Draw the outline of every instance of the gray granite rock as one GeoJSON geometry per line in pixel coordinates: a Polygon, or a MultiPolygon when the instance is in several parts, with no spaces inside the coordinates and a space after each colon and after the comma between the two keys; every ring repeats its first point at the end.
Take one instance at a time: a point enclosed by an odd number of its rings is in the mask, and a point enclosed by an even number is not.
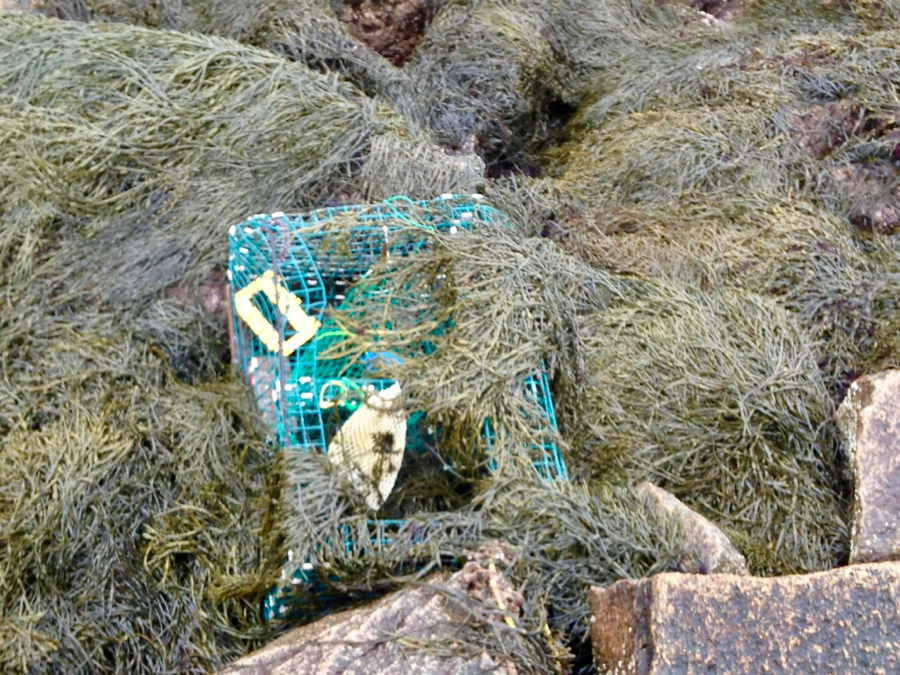
{"type": "Polygon", "coordinates": [[[746,558],[740,553],[725,533],[709,520],[691,509],[669,492],[648,482],[644,482],[637,487],[638,494],[644,495],[653,502],[658,513],[662,516],[675,519],[680,525],[683,536],[682,546],[685,556],[682,562],[682,571],[690,573],[713,573],[748,574],[746,558]]]}
{"type": "Polygon", "coordinates": [[[874,375],[864,376],[853,383],[837,414],[837,421],[842,434],[853,486],[850,563],[858,563],[900,559],[900,370],[890,370],[874,375]]]}
{"type": "MultiPolygon", "coordinates": [[[[412,675],[517,675],[516,667],[510,659],[489,654],[485,651],[473,654],[472,645],[460,645],[462,624],[481,624],[484,631],[503,631],[506,625],[495,612],[502,607],[512,618],[519,615],[523,600],[502,575],[475,562],[469,562],[463,569],[444,581],[437,577],[431,579],[432,583],[400,591],[366,607],[334,614],[312,624],[295,629],[260,650],[234,662],[218,675],[359,675],[389,673],[402,673],[412,675]],[[455,592],[475,601],[462,605],[452,599],[455,592]]],[[[506,639],[515,639],[515,630],[509,629],[506,639]]]]}
{"type": "Polygon", "coordinates": [[[821,675],[853,674],[886,675],[900,672],[900,562],[887,562],[851,566],[826,572],[763,579],[736,575],[696,575],[668,573],[637,581],[619,581],[607,589],[593,588],[589,591],[594,656],[599,672],[611,675],[821,675]]]}

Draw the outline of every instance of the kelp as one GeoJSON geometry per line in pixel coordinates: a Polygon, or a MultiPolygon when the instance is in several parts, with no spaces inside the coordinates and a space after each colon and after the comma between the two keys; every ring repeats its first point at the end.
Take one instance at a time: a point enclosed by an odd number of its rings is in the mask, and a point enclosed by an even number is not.
{"type": "Polygon", "coordinates": [[[597,92],[572,123],[573,140],[547,154],[551,179],[540,191],[568,196],[546,215],[544,229],[565,241],[569,250],[596,266],[625,273],[697,283],[703,288],[739,287],[771,295],[796,314],[817,347],[816,355],[834,400],[839,401],[853,377],[893,364],[891,345],[876,346],[872,336],[890,324],[893,311],[882,299],[897,282],[895,260],[870,252],[883,249],[896,225],[894,147],[896,143],[891,75],[899,61],[891,30],[849,37],[835,31],[840,23],[822,27],[820,33],[774,38],[751,49],[746,40],[753,25],[745,14],[732,25],[708,32],[715,40],[675,60],[666,57],[668,47],[648,51],[644,58],[658,58],[660,66],[609,91],[601,81],[597,92]]]}
{"type": "MultiPolygon", "coordinates": [[[[0,628],[3,669],[24,672],[208,672],[284,627],[263,625],[259,604],[286,564],[316,563],[323,586],[298,587],[298,609],[330,609],[421,578],[436,566],[456,564],[493,539],[506,542],[510,554],[496,563],[525,595],[524,640],[510,655],[523,672],[559,669],[561,643],[584,647],[587,587],[680,567],[680,533],[632,492],[636,481],[654,480],[724,528],[758,574],[811,571],[839,564],[846,553],[846,525],[831,411],[852,378],[897,363],[899,252],[891,218],[896,137],[896,21],[891,3],[755,2],[731,22],[708,25],[657,2],[435,2],[419,52],[399,69],[348,37],[329,2],[44,3],[47,11],[81,20],[125,22],[109,26],[0,15],[0,437],[2,441],[0,628]],[[423,236],[429,245],[374,267],[354,298],[328,316],[347,332],[332,355],[354,359],[391,349],[404,354],[403,364],[383,362],[379,374],[401,380],[411,408],[425,410],[435,445],[407,463],[385,512],[408,522],[378,534],[321,456],[272,452],[246,386],[228,372],[225,325],[190,292],[226,273],[226,228],[255,213],[478,189],[487,169],[486,202],[508,213],[514,226],[423,236]],[[546,366],[561,425],[548,433],[562,448],[574,482],[546,484],[527,461],[538,413],[515,395],[524,375],[546,366]],[[391,329],[363,288],[398,289],[391,329]],[[484,419],[494,421],[493,474],[486,453],[484,419]]],[[[498,642],[467,632],[467,648],[494,650],[498,642]]]]}
{"type": "Polygon", "coordinates": [[[679,204],[679,210],[649,205],[582,211],[564,245],[575,254],[618,272],[648,278],[670,279],[704,289],[748,290],[775,298],[781,305],[796,314],[812,345],[829,389],[840,397],[847,386],[846,377],[877,357],[871,334],[881,318],[893,313],[875,305],[876,297],[886,296],[898,278],[869,256],[867,246],[855,240],[846,223],[823,209],[799,202],[778,204],[765,199],[733,199],[716,203],[700,200],[679,204]]]}
{"type": "Polygon", "coordinates": [[[370,94],[388,99],[412,122],[431,130],[442,143],[458,149],[475,138],[492,174],[521,170],[538,171],[536,152],[558,133],[593,75],[621,61],[626,47],[635,58],[643,52],[642,43],[669,19],[660,10],[637,3],[546,2],[508,3],[501,0],[427,1],[420,3],[428,23],[412,59],[402,68],[396,68],[352,37],[337,18],[344,3],[327,0],[287,0],[232,3],[224,0],[161,1],[115,0],[100,3],[47,0],[40,9],[45,15],[84,21],[120,22],[227,37],[270,50],[325,72],[338,72],[370,94]]]}
{"type": "Polygon", "coordinates": [[[343,30],[331,0],[281,0],[277,2],[258,0],[236,3],[225,0],[86,0],[43,0],[38,9],[45,16],[69,20],[129,24],[156,29],[203,33],[209,35],[234,39],[248,45],[267,49],[318,68],[340,71],[360,83],[376,79],[389,78],[394,69],[388,62],[367,49],[343,30]]]}
{"type": "MultiPolygon", "coordinates": [[[[383,510],[379,516],[409,520],[399,533],[374,534],[330,475],[324,458],[293,457],[287,479],[302,486],[291,500],[291,548],[300,559],[328,563],[331,593],[365,587],[364,580],[416,574],[403,563],[432,566],[493,536],[516,546],[530,543],[513,575],[531,604],[548,606],[549,624],[571,636],[582,635],[586,618],[582,597],[590,577],[606,582],[642,570],[676,569],[681,555],[677,531],[634,504],[627,487],[649,479],[665,487],[725,529],[745,552],[756,574],[785,574],[827,569],[844,558],[847,537],[835,440],[830,423],[831,402],[809,338],[792,314],[772,300],[738,288],[703,292],[673,281],[653,282],[602,272],[567,255],[554,242],[498,225],[452,234],[423,234],[428,244],[398,259],[389,257],[373,268],[330,318],[347,336],[321,356],[352,360],[387,350],[403,359],[380,362],[371,375],[401,382],[411,410],[425,410],[430,425],[450,431],[439,443],[440,456],[471,485],[452,513],[444,512],[447,502],[424,499],[401,511],[383,510]],[[539,424],[510,394],[516,382],[541,362],[547,366],[560,416],[560,435],[575,485],[541,485],[526,458],[539,437],[539,424]],[[572,518],[560,510],[571,498],[589,512],[623,509],[621,519],[603,515],[603,533],[591,532],[593,519],[572,518]],[[613,560],[597,553],[602,567],[581,567],[582,544],[615,541],[613,560]],[[495,471],[486,474],[482,419],[490,419],[505,432],[492,447],[495,471]],[[548,591],[548,578],[560,581],[548,591]]],[[[427,474],[407,475],[418,495],[426,492],[427,474]]]]}
{"type": "MultiPolygon", "coordinates": [[[[223,39],[124,27],[92,27],[3,14],[0,18],[0,144],[3,158],[0,162],[0,295],[7,310],[0,321],[0,426],[3,438],[3,552],[3,670],[57,672],[207,672],[223,665],[272,631],[261,622],[260,605],[285,560],[277,507],[281,475],[245,386],[228,373],[226,327],[187,292],[224,268],[227,226],[260,209],[296,209],[355,190],[363,175],[370,193],[392,194],[399,188],[428,195],[450,175],[464,175],[447,156],[400,117],[350,87],[274,55],[223,39]],[[390,139],[413,148],[422,162],[422,180],[413,184],[410,171],[386,165],[390,139]],[[382,133],[380,159],[364,173],[367,152],[382,133]]],[[[454,178],[443,189],[461,188],[454,178]]]]}
{"type": "MultiPolygon", "coordinates": [[[[508,3],[502,0],[432,1],[420,3],[428,24],[412,58],[401,68],[396,68],[352,37],[337,18],[344,3],[327,0],[288,0],[233,3],[220,0],[171,1],[121,0],[100,3],[49,0],[40,7],[45,15],[85,21],[120,22],[234,38],[248,45],[263,47],[327,73],[339,73],[368,93],[388,100],[411,122],[430,130],[441,143],[456,149],[475,142],[491,176],[521,171],[540,173],[538,153],[562,133],[565,122],[601,79],[611,90],[628,80],[628,68],[646,60],[648,40],[660,47],[660,37],[681,24],[670,13],[647,3],[542,2],[508,3]]],[[[688,51],[683,35],[666,41],[673,56],[688,51]]]]}
{"type": "Polygon", "coordinates": [[[403,90],[398,90],[396,98],[403,112],[432,129],[443,142],[460,148],[470,136],[477,140],[489,166],[503,162],[514,165],[547,136],[551,101],[560,88],[556,72],[557,58],[547,30],[548,20],[541,6],[531,5],[528,12],[503,2],[448,3],[433,19],[407,68],[409,78],[403,90]]]}
{"type": "Polygon", "coordinates": [[[5,57],[0,67],[3,163],[0,186],[10,227],[3,233],[1,254],[5,270],[24,276],[30,272],[28,264],[52,231],[79,232],[62,240],[68,250],[45,255],[41,273],[59,275],[42,283],[73,288],[73,276],[104,299],[120,297],[127,302],[154,294],[187,274],[207,273],[221,258],[220,228],[258,211],[300,209],[341,193],[358,195],[359,177],[365,175],[367,197],[383,198],[405,188],[413,197],[437,190],[468,189],[481,178],[451,160],[399,116],[350,87],[269,54],[220,39],[127,28],[86,30],[77,24],[4,16],[0,43],[5,57]],[[396,146],[399,157],[417,139],[421,173],[409,166],[386,166],[386,147],[396,146]],[[373,165],[363,172],[367,154],[379,138],[373,165]],[[107,251],[103,267],[94,262],[97,248],[107,251]]]}
{"type": "Polygon", "coordinates": [[[354,294],[332,315],[347,335],[336,347],[324,352],[324,358],[346,358],[356,362],[378,345],[380,351],[391,351],[402,356],[403,364],[382,363],[374,374],[408,382],[407,395],[413,408],[419,406],[438,419],[451,412],[478,424],[487,417],[502,415],[509,402],[507,390],[543,364],[552,372],[573,379],[583,367],[584,349],[576,317],[594,311],[599,311],[633,290],[622,280],[579,262],[545,238],[525,236],[502,223],[480,224],[473,232],[429,233],[426,246],[407,257],[374,267],[364,279],[364,288],[380,289],[376,299],[365,293],[354,294]],[[424,340],[431,344],[427,351],[417,348],[424,340]],[[484,314],[487,307],[498,310],[493,315],[484,314]]]}
{"type": "Polygon", "coordinates": [[[827,569],[844,555],[845,530],[839,496],[839,480],[834,438],[829,426],[829,399],[808,342],[790,315],[771,301],[751,293],[701,293],[666,284],[643,294],[639,299],[586,318],[581,333],[591,336],[586,381],[576,396],[566,397],[561,405],[571,436],[584,439],[576,449],[596,480],[633,483],[644,478],[660,484],[724,528],[747,556],[752,570],[758,574],[785,574],[827,569]]]}
{"type": "Polygon", "coordinates": [[[208,672],[240,654],[266,633],[258,620],[258,602],[275,577],[283,556],[271,502],[278,489],[278,476],[253,407],[240,384],[218,378],[191,388],[174,377],[164,352],[154,343],[111,331],[107,338],[83,333],[77,325],[59,323],[38,335],[11,340],[5,331],[0,340],[3,358],[0,415],[3,432],[2,502],[0,565],[4,571],[0,588],[2,663],[5,672],[208,672]]]}
{"type": "MultiPolygon", "coordinates": [[[[346,510],[346,500],[332,498],[340,489],[333,485],[330,491],[315,489],[329,480],[320,462],[311,456],[294,455],[287,475],[303,479],[311,489],[296,490],[290,497],[287,527],[294,564],[309,559],[321,572],[313,584],[295,586],[286,608],[306,618],[396,587],[419,582],[437,567],[454,567],[467,558],[478,559],[478,550],[500,547],[492,562],[524,593],[526,610],[516,621],[521,641],[507,652],[523,672],[565,672],[575,653],[588,643],[588,611],[583,598],[591,585],[606,585],[622,578],[636,578],[664,571],[676,571],[686,554],[677,524],[660,516],[649,502],[628,486],[574,484],[565,482],[545,483],[529,465],[521,462],[482,484],[470,501],[453,511],[411,513],[403,527],[374,533],[365,516],[346,510]],[[351,547],[322,544],[348,538],[354,542],[351,547]],[[319,499],[329,493],[332,499],[319,499]]],[[[482,632],[456,644],[458,655],[474,655],[497,650],[498,635],[482,632]]]]}
{"type": "Polygon", "coordinates": [[[698,193],[721,199],[740,194],[771,194],[791,187],[783,184],[787,170],[781,168],[792,159],[781,152],[775,130],[752,109],[734,105],[727,112],[713,108],[703,108],[686,111],[635,112],[610,118],[596,130],[573,144],[572,154],[561,159],[560,181],[584,202],[601,209],[609,205],[659,204],[698,193]]]}

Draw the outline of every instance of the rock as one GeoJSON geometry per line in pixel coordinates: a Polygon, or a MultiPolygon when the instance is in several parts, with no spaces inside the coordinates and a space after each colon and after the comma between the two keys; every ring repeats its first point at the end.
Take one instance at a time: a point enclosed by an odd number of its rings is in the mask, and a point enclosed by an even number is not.
{"type": "Polygon", "coordinates": [[[736,575],[694,575],[667,573],[646,579],[618,581],[607,589],[592,588],[589,593],[594,658],[599,671],[618,675],[724,675],[860,673],[885,675],[900,672],[900,562],[886,562],[851,566],[826,572],[763,579],[736,575]]]}
{"type": "MultiPolygon", "coordinates": [[[[291,675],[305,673],[324,675],[403,672],[407,674],[436,675],[516,675],[517,669],[509,658],[495,656],[464,643],[459,630],[464,627],[481,626],[487,637],[503,632],[505,642],[517,638],[516,631],[505,623],[504,617],[514,624],[513,618],[519,615],[523,600],[502,575],[475,562],[470,562],[443,584],[435,577],[427,584],[395,593],[370,606],[331,615],[315,623],[295,629],[264,648],[233,663],[218,675],[291,675]],[[460,594],[469,598],[465,603],[459,600],[460,594]]],[[[497,640],[497,653],[502,653],[503,645],[497,640]]]]}
{"type": "Polygon", "coordinates": [[[619,675],[636,673],[635,664],[634,637],[638,619],[634,594],[636,582],[629,580],[621,580],[606,589],[591,588],[589,592],[589,600],[591,611],[591,626],[594,661],[601,673],[607,672],[619,675]]]}
{"type": "Polygon", "coordinates": [[[666,517],[673,518],[679,523],[684,537],[682,544],[685,554],[682,564],[682,571],[690,573],[704,573],[748,574],[746,558],[740,553],[725,533],[709,520],[692,510],[670,493],[648,482],[644,482],[637,487],[637,493],[648,497],[655,505],[658,513],[666,517]]]}
{"type": "Polygon", "coordinates": [[[213,270],[194,288],[182,286],[173,286],[166,289],[166,295],[188,305],[198,304],[203,306],[204,310],[219,320],[224,322],[230,320],[231,304],[229,290],[229,282],[225,274],[218,270],[213,270]]]}
{"type": "Polygon", "coordinates": [[[339,20],[347,25],[350,33],[374,51],[389,60],[396,66],[400,66],[412,54],[424,31],[426,22],[426,12],[422,0],[346,0],[338,15],[339,20]]]}
{"type": "Polygon", "coordinates": [[[788,118],[790,139],[803,151],[823,162],[823,170],[837,189],[845,193],[850,203],[848,214],[851,225],[859,231],[889,236],[900,229],[900,200],[895,190],[890,189],[898,174],[898,160],[900,156],[900,133],[890,116],[882,115],[848,99],[842,99],[823,103],[815,103],[788,118]],[[832,153],[843,145],[852,142],[864,133],[867,142],[879,141],[894,147],[882,157],[836,163],[832,162],[832,153]]]}
{"type": "Polygon", "coordinates": [[[843,436],[853,485],[853,502],[851,520],[851,540],[850,563],[858,563],[900,559],[900,370],[890,370],[876,375],[864,376],[853,383],[837,413],[837,422],[843,436]]]}

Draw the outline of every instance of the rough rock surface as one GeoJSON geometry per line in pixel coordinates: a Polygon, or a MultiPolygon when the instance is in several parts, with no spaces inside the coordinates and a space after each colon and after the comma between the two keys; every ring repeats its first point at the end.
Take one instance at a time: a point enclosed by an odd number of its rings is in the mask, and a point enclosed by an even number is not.
{"type": "Polygon", "coordinates": [[[206,311],[213,315],[222,322],[230,320],[230,303],[228,279],[221,271],[214,270],[201,282],[197,288],[188,288],[181,286],[175,286],[168,288],[166,294],[188,304],[200,303],[206,311]]]}
{"type": "Polygon", "coordinates": [[[900,671],[900,563],[888,562],[852,566],[820,573],[763,579],[732,575],[692,575],[668,573],[638,581],[622,580],[607,589],[593,588],[589,591],[594,656],[599,671],[619,675],[756,675],[763,673],[775,675],[859,673],[888,675],[900,671]]]}
{"type": "Polygon", "coordinates": [[[691,573],[748,574],[746,560],[723,531],[718,528],[715,524],[691,509],[674,496],[665,490],[648,482],[638,485],[637,492],[650,498],[654,503],[658,512],[663,516],[673,518],[679,523],[684,537],[683,544],[685,555],[681,565],[681,571],[691,573]]]}
{"type": "Polygon", "coordinates": [[[262,649],[235,662],[218,675],[293,675],[303,673],[326,675],[400,672],[415,675],[514,675],[517,671],[512,661],[483,652],[476,655],[465,654],[459,644],[459,629],[463,624],[484,623],[484,631],[497,631],[506,625],[496,612],[501,606],[512,616],[519,616],[523,599],[499,573],[471,561],[441,587],[468,595],[476,604],[459,605],[444,592],[429,585],[398,592],[370,606],[331,615],[317,622],[294,630],[262,649]],[[432,649],[423,649],[416,645],[426,645],[432,649]]]}
{"type": "Polygon", "coordinates": [[[900,175],[900,129],[893,117],[876,114],[855,102],[838,100],[822,104],[815,104],[790,118],[791,136],[798,148],[822,161],[830,180],[839,191],[844,191],[851,204],[849,215],[850,222],[857,230],[889,236],[900,228],[900,195],[891,187],[900,175]],[[867,134],[871,142],[878,141],[893,144],[893,149],[883,157],[829,165],[828,160],[831,155],[861,132],[867,134]]]}
{"type": "Polygon", "coordinates": [[[842,432],[853,484],[850,563],[858,563],[900,559],[900,370],[890,370],[874,375],[862,377],[853,383],[837,414],[838,424],[842,432]]]}
{"type": "Polygon", "coordinates": [[[426,18],[422,0],[345,0],[345,4],[339,14],[339,19],[348,26],[350,33],[374,51],[399,66],[411,55],[420,39],[425,27],[426,18]]]}

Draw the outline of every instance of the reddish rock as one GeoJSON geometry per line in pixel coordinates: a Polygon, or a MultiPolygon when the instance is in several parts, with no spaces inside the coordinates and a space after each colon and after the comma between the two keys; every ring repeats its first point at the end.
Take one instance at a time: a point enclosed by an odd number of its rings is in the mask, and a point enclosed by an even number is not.
{"type": "MultiPolygon", "coordinates": [[[[510,659],[490,655],[461,644],[462,626],[481,625],[488,636],[503,633],[506,641],[517,639],[514,619],[520,612],[523,600],[502,575],[475,562],[470,562],[443,584],[435,577],[427,585],[398,592],[370,606],[335,614],[286,634],[266,647],[235,662],[218,675],[294,675],[309,673],[324,675],[379,673],[405,673],[411,675],[516,675],[517,669],[510,659]],[[468,602],[461,602],[457,597],[468,597],[468,602]]],[[[502,653],[503,644],[498,637],[496,652],[502,653]]]]}
{"type": "Polygon", "coordinates": [[[606,667],[609,672],[618,675],[630,675],[636,672],[634,636],[638,618],[635,612],[635,582],[624,580],[615,583],[607,589],[592,588],[589,593],[592,629],[592,644],[595,664],[604,672],[601,665],[606,667]]]}
{"type": "Polygon", "coordinates": [[[837,414],[837,421],[842,433],[853,483],[853,496],[850,563],[857,563],[900,559],[900,370],[890,370],[879,374],[863,377],[853,383],[837,414]]]}
{"type": "Polygon", "coordinates": [[[339,20],[347,25],[350,33],[374,51],[399,67],[412,54],[425,28],[426,14],[422,0],[345,0],[345,4],[338,15],[339,20]]]}
{"type": "Polygon", "coordinates": [[[166,294],[186,304],[201,304],[206,311],[222,321],[226,321],[230,319],[231,305],[229,290],[229,283],[225,274],[218,270],[214,270],[207,275],[196,288],[192,288],[180,286],[174,286],[167,289],[166,294]]]}
{"type": "Polygon", "coordinates": [[[820,573],[763,579],[733,575],[695,575],[668,573],[642,580],[617,582],[607,589],[592,588],[589,593],[594,657],[600,673],[614,675],[746,675],[849,674],[886,675],[900,672],[900,563],[888,562],[852,566],[820,573]]]}
{"type": "Polygon", "coordinates": [[[748,574],[746,559],[733,544],[726,534],[713,523],[691,509],[669,492],[648,482],[644,482],[637,487],[637,493],[645,496],[650,499],[661,516],[673,519],[679,523],[683,539],[681,543],[685,555],[681,565],[681,572],[697,573],[748,574]]]}

